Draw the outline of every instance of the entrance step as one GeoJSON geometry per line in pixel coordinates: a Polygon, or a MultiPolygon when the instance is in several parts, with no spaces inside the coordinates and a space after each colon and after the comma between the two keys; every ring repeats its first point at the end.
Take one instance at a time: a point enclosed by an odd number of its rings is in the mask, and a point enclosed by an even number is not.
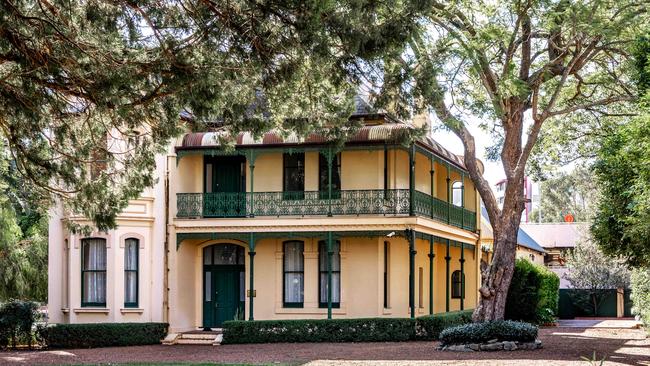
{"type": "Polygon", "coordinates": [[[210,331],[195,330],[177,334],[170,334],[163,340],[163,344],[171,345],[174,344],[206,345],[220,345],[223,339],[222,329],[214,329],[210,331]]]}

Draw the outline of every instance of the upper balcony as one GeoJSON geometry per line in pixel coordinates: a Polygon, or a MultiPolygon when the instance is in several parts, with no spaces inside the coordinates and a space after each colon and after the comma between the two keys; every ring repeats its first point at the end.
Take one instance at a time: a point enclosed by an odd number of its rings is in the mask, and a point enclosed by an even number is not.
{"type": "MultiPolygon", "coordinates": [[[[177,218],[222,218],[268,216],[310,216],[314,215],[327,216],[352,215],[380,215],[407,216],[411,214],[410,189],[389,189],[385,190],[346,190],[338,191],[330,198],[327,192],[320,191],[264,192],[221,192],[199,193],[177,193],[177,218]]],[[[454,205],[419,191],[415,191],[413,213],[422,217],[426,217],[467,230],[476,231],[476,212],[454,205]]]]}
{"type": "Polygon", "coordinates": [[[234,151],[220,148],[217,133],[192,133],[185,135],[181,146],[177,147],[177,167],[171,193],[176,195],[171,214],[179,219],[208,218],[241,218],[245,221],[256,217],[367,216],[416,216],[423,217],[471,231],[477,231],[477,194],[466,172],[461,158],[451,153],[429,138],[425,138],[407,145],[401,141],[405,130],[413,127],[399,122],[365,126],[343,146],[336,148],[319,136],[313,135],[301,140],[294,136],[284,137],[270,131],[259,140],[246,133],[238,135],[234,151]]]}

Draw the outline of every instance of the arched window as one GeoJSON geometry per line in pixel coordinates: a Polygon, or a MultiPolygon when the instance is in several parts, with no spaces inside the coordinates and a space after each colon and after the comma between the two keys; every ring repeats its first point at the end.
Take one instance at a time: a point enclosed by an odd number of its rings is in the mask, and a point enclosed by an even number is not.
{"type": "Polygon", "coordinates": [[[106,307],[106,265],[107,261],[106,248],[106,240],[102,238],[89,238],[81,240],[82,251],[81,282],[81,307],[106,307]]]}
{"type": "Polygon", "coordinates": [[[303,307],[304,297],[304,242],[300,241],[287,241],[283,243],[283,278],[284,292],[283,299],[284,307],[303,307]]]}
{"type": "Polygon", "coordinates": [[[125,292],[124,297],[124,308],[137,308],[138,306],[139,260],[139,240],[135,238],[129,238],[125,240],[124,247],[124,288],[125,292]]]}
{"type": "Polygon", "coordinates": [[[451,279],[452,285],[452,292],[451,297],[461,299],[459,298],[464,298],[464,283],[465,279],[463,274],[458,270],[457,270],[452,273],[451,279]]]}
{"type": "Polygon", "coordinates": [[[452,184],[452,204],[456,206],[462,206],[463,204],[463,186],[462,182],[458,181],[457,181],[452,184]]]}

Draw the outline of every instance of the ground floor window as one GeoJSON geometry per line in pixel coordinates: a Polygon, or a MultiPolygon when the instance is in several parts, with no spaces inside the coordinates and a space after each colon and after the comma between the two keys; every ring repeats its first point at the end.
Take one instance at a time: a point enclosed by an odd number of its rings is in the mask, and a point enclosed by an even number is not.
{"type": "Polygon", "coordinates": [[[106,240],[102,238],[89,238],[87,239],[82,239],[82,261],[81,272],[82,292],[81,306],[97,306],[106,307],[106,240]]]}
{"type": "Polygon", "coordinates": [[[464,298],[464,284],[465,278],[464,274],[461,271],[457,270],[452,273],[451,283],[452,281],[452,293],[451,297],[461,299],[459,298],[464,298]]]}
{"type": "Polygon", "coordinates": [[[304,242],[300,241],[287,241],[283,243],[283,276],[284,280],[283,301],[284,307],[303,307],[304,297],[304,242]]]}
{"type": "MultiPolygon", "coordinates": [[[[327,250],[327,243],[324,241],[319,241],[319,307],[328,307],[328,278],[327,259],[328,255],[327,250]]],[[[339,308],[340,304],[341,266],[340,253],[340,241],[337,241],[331,244],[333,253],[332,258],[332,306],[339,308]]]]}
{"type": "Polygon", "coordinates": [[[127,308],[134,308],[138,307],[138,284],[139,280],[138,276],[139,264],[139,240],[134,238],[125,239],[124,273],[125,289],[125,295],[124,306],[127,308]]]}

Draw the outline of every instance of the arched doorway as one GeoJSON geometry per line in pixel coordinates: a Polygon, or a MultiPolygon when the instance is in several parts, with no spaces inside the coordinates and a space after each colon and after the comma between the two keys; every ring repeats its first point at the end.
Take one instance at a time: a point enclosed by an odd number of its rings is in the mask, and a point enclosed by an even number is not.
{"type": "Polygon", "coordinates": [[[224,243],[207,246],[203,250],[203,324],[204,328],[220,327],[224,321],[244,318],[245,285],[244,248],[235,244],[224,243]]]}

